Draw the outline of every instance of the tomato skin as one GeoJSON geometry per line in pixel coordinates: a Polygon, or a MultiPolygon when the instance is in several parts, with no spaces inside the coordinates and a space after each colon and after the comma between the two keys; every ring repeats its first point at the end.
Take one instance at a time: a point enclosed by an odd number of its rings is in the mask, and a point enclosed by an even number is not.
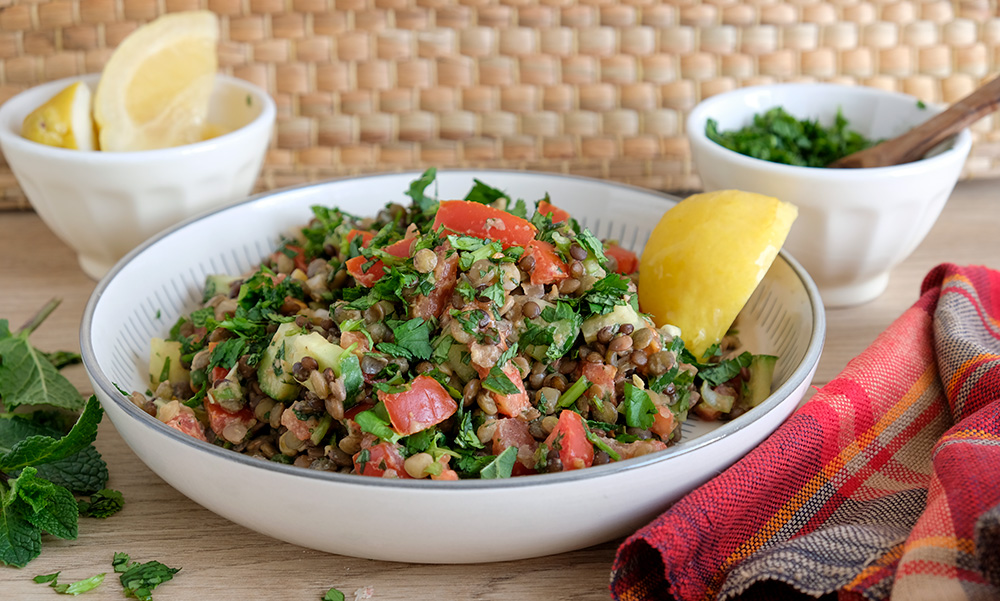
{"type": "Polygon", "coordinates": [[[534,464],[534,455],[539,443],[530,435],[528,422],[517,418],[501,418],[497,420],[492,440],[492,454],[498,455],[508,448],[513,446],[517,448],[517,461],[512,472],[513,476],[535,473],[534,464]]]}
{"type": "Polygon", "coordinates": [[[506,395],[490,391],[497,406],[498,412],[509,417],[518,417],[527,409],[531,407],[530,398],[526,391],[520,372],[513,361],[508,361],[502,368],[503,372],[518,389],[517,393],[506,395]]]}
{"type": "Polygon", "coordinates": [[[318,426],[319,420],[313,416],[305,420],[299,419],[291,409],[287,409],[282,413],[280,423],[295,435],[300,440],[306,440],[310,438],[314,429],[318,426]]]}
{"type": "Polygon", "coordinates": [[[527,245],[525,254],[534,258],[534,264],[530,277],[530,283],[537,285],[547,285],[559,282],[569,277],[569,270],[566,264],[557,254],[553,245],[547,242],[533,239],[527,245]]]}
{"type": "Polygon", "coordinates": [[[410,478],[404,468],[404,460],[397,446],[387,442],[381,442],[354,454],[353,459],[355,472],[363,476],[410,478]],[[365,451],[368,451],[368,460],[362,465],[359,461],[365,451]]]}
{"type": "Polygon", "coordinates": [[[225,379],[228,373],[228,371],[220,366],[216,366],[212,369],[209,382],[212,383],[216,382],[216,381],[225,379]]]}
{"type": "Polygon", "coordinates": [[[430,376],[421,375],[416,377],[410,385],[409,390],[397,393],[389,393],[379,390],[377,396],[384,404],[394,429],[401,434],[410,435],[435,425],[447,419],[457,411],[457,404],[439,382],[430,376]]]}
{"type": "Polygon", "coordinates": [[[441,201],[432,228],[436,230],[443,226],[446,231],[486,239],[498,241],[504,249],[515,246],[524,247],[535,237],[536,229],[529,221],[493,207],[476,202],[461,200],[441,201]]]}
{"type": "Polygon", "coordinates": [[[604,251],[606,256],[613,257],[617,262],[617,268],[616,272],[623,275],[629,275],[638,271],[639,259],[635,253],[614,243],[610,243],[605,246],[604,251]]]}
{"type": "Polygon", "coordinates": [[[308,271],[308,265],[305,259],[303,248],[297,245],[287,244],[285,248],[295,253],[292,258],[295,266],[297,268],[304,272],[308,271]]]}
{"type": "Polygon", "coordinates": [[[558,452],[564,471],[589,467],[593,464],[594,454],[593,446],[587,438],[587,431],[582,417],[576,412],[569,410],[561,410],[557,424],[544,443],[551,449],[558,447],[558,452]]]}
{"type": "Polygon", "coordinates": [[[571,215],[566,211],[544,200],[538,202],[537,211],[544,215],[550,215],[553,223],[558,223],[568,221],[571,215]]]}
{"type": "Polygon", "coordinates": [[[222,436],[222,433],[226,426],[233,422],[238,422],[250,429],[257,421],[252,410],[248,407],[244,407],[238,411],[234,412],[230,412],[219,404],[206,397],[203,402],[209,421],[209,426],[218,436],[222,436]]]}

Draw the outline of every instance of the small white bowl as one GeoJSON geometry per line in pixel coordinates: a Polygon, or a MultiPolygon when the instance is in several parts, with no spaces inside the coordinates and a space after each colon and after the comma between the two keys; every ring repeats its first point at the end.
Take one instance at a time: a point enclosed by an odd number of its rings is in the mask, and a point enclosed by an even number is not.
{"type": "Polygon", "coordinates": [[[31,205],[53,232],[77,252],[79,262],[86,275],[98,280],[131,249],[158,232],[190,216],[245,198],[252,190],[261,167],[275,121],[275,102],[260,88],[245,81],[221,74],[217,75],[208,120],[229,133],[204,141],[172,148],[135,152],[108,152],[71,150],[42,145],[21,136],[22,121],[29,113],[74,81],[83,80],[94,90],[99,73],[47,82],[14,96],[0,107],[0,148],[31,205]]]}
{"type": "Polygon", "coordinates": [[[839,107],[852,129],[871,139],[892,138],[931,118],[941,107],[921,107],[915,97],[866,87],[817,83],[813,84],[778,84],[743,88],[713,96],[696,105],[686,123],[693,156],[705,190],[738,189],[769,195],[797,205],[800,212],[783,247],[799,260],[816,282],[826,307],[857,305],[874,299],[886,289],[890,272],[918,246],[935,222],[959,177],[973,140],[967,128],[919,161],[898,166],[864,169],[833,169],[790,166],[745,156],[713,142],[704,134],[707,119],[716,119],[720,132],[740,129],[752,123],[753,116],[779,106],[798,119],[817,119],[825,126],[832,124],[839,107]]]}
{"type": "MultiPolygon", "coordinates": [[[[81,353],[95,392],[119,433],[140,459],[169,484],[204,507],[246,527],[295,544],[334,553],[383,560],[429,563],[466,563],[509,560],[563,552],[607,541],[638,528],[681,496],[738,460],[768,436],[797,406],[811,382],[820,357],[825,334],[825,315],[817,290],[803,269],[783,250],[742,312],[738,328],[748,350],[778,355],[773,392],[760,406],[728,422],[685,421],[682,441],[667,450],[632,459],[573,471],[498,480],[439,481],[386,479],[312,470],[252,458],[190,437],[146,414],[118,391],[146,390],[150,338],[165,335],[177,318],[197,307],[207,273],[242,273],[271,252],[284,232],[309,220],[312,205],[334,206],[358,216],[374,215],[388,201],[407,203],[404,192],[420,173],[401,173],[344,179],[266,194],[191,220],[164,233],[135,250],[99,283],[88,303],[81,325],[81,353]]],[[[463,198],[477,179],[531,202],[550,192],[554,203],[570,212],[600,238],[613,238],[640,252],[654,226],[672,203],[666,196],[647,190],[588,178],[507,171],[442,171],[427,192],[441,198],[463,198]]]]}

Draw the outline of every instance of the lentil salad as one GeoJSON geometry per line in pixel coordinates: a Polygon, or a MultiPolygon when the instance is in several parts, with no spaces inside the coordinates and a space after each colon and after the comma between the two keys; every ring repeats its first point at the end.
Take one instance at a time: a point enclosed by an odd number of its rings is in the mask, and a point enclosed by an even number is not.
{"type": "Polygon", "coordinates": [[[308,224],[284,237],[278,249],[250,273],[208,276],[201,308],[179,319],[165,339],[153,339],[150,366],[152,392],[131,394],[132,401],[168,425],[200,439],[256,457],[308,468],[385,477],[446,479],[507,477],[582,468],[663,450],[681,439],[681,424],[692,412],[702,419],[729,419],[751,408],[768,395],[775,357],[742,351],[733,335],[699,359],[687,352],[676,328],[657,328],[639,309],[636,288],[637,256],[613,242],[599,240],[544,195],[529,215],[528,204],[478,180],[463,200],[438,200],[429,194],[436,173],[430,169],[409,186],[410,206],[390,203],[374,217],[360,217],[317,205],[308,224]]]}

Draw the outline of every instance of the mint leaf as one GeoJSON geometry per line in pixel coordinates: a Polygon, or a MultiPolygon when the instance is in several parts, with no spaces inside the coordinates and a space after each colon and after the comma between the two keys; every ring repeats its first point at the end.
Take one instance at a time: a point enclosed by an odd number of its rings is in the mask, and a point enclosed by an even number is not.
{"type": "Polygon", "coordinates": [[[41,532],[27,520],[26,514],[29,508],[8,490],[0,499],[0,562],[10,566],[23,567],[41,553],[41,532]]]}
{"type": "Polygon", "coordinates": [[[79,500],[77,502],[79,514],[82,517],[107,518],[121,510],[124,504],[124,499],[123,494],[119,491],[111,489],[104,489],[99,491],[90,497],[89,501],[79,500]]]}
{"type": "Polygon", "coordinates": [[[76,500],[68,490],[37,477],[37,472],[32,466],[24,469],[19,477],[9,482],[10,486],[9,494],[27,505],[25,519],[39,529],[65,540],[76,539],[78,531],[77,523],[78,513],[76,500]]]}
{"type": "Polygon", "coordinates": [[[498,366],[495,365],[491,369],[487,378],[482,381],[482,387],[495,393],[502,395],[510,395],[519,393],[520,390],[507,374],[498,366]]]}
{"type": "Polygon", "coordinates": [[[0,486],[0,562],[21,568],[41,553],[41,535],[43,531],[64,539],[74,539],[77,535],[77,516],[76,501],[69,491],[37,477],[36,469],[29,467],[24,469],[20,476],[7,482],[7,487],[0,486]]]}
{"type": "Polygon", "coordinates": [[[636,428],[646,429],[653,425],[655,415],[659,412],[650,398],[647,392],[626,381],[623,391],[624,401],[624,413],[627,425],[636,428]]]}
{"type": "MultiPolygon", "coordinates": [[[[91,444],[76,453],[59,460],[37,466],[38,476],[64,487],[77,494],[92,494],[103,488],[109,478],[106,464],[99,453],[91,444]]],[[[22,440],[34,436],[46,436],[59,439],[63,433],[40,423],[34,419],[34,413],[31,417],[18,415],[13,415],[5,419],[0,419],[0,454],[6,453],[22,440]]],[[[17,476],[16,470],[9,475],[17,476]]]]}
{"type": "Polygon", "coordinates": [[[323,597],[320,601],[345,601],[345,597],[344,593],[335,588],[330,588],[323,597]]]}
{"type": "Polygon", "coordinates": [[[180,571],[180,568],[171,568],[157,561],[151,561],[140,564],[129,561],[128,555],[116,553],[112,564],[116,572],[121,572],[120,581],[124,589],[125,597],[138,599],[142,601],[152,601],[152,590],[158,586],[172,579],[174,574],[180,571]],[[119,560],[124,555],[124,571],[120,569],[123,565],[119,560]]]}
{"type": "Polygon", "coordinates": [[[92,443],[96,437],[98,425],[103,417],[103,410],[95,396],[91,396],[83,412],[69,433],[58,439],[42,435],[31,436],[18,442],[10,449],[0,449],[0,471],[8,472],[23,468],[29,465],[46,463],[60,460],[75,454],[92,443]]]}
{"type": "Polygon", "coordinates": [[[0,339],[0,398],[8,410],[23,405],[37,405],[44,404],[77,411],[84,403],[82,397],[72,384],[62,375],[45,354],[32,346],[28,341],[26,336],[18,335],[0,339]]]}
{"type": "Polygon", "coordinates": [[[749,366],[752,360],[752,354],[747,351],[738,356],[731,359],[721,361],[717,364],[709,364],[708,366],[700,367],[697,376],[708,383],[713,386],[717,386],[726,382],[739,374],[742,368],[749,366]]]}
{"type": "Polygon", "coordinates": [[[410,354],[410,358],[416,358],[425,360],[430,358],[434,350],[430,343],[430,330],[428,321],[418,317],[405,321],[394,321],[388,322],[393,332],[395,345],[403,348],[410,354]]]}
{"type": "Polygon", "coordinates": [[[511,477],[513,467],[517,457],[517,447],[511,446],[508,447],[489,463],[480,470],[480,477],[484,479],[488,479],[507,478],[511,477]]]}
{"type": "Polygon", "coordinates": [[[58,584],[57,578],[61,572],[57,572],[53,574],[36,576],[33,581],[40,584],[47,583],[59,594],[78,595],[87,592],[96,588],[104,581],[105,573],[101,573],[91,577],[82,580],[67,584],[58,584]]]}

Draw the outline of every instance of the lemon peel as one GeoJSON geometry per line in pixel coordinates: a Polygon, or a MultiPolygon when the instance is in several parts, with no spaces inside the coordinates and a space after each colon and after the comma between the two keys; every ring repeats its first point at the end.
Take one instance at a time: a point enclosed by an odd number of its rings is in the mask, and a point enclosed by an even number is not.
{"type": "Polygon", "coordinates": [[[89,87],[82,80],[69,85],[29,114],[22,123],[22,135],[29,140],[55,147],[78,150],[95,150],[94,122],[91,115],[92,95],[89,87]]]}
{"type": "Polygon", "coordinates": [[[707,349],[721,340],[775,259],[798,213],[797,207],[769,196],[737,190],[724,190],[690,196],[667,211],[654,229],[640,258],[639,301],[641,310],[651,314],[657,326],[668,324],[678,327],[689,351],[700,359],[707,349]]]}
{"type": "Polygon", "coordinates": [[[219,20],[211,11],[189,11],[165,15],[137,29],[124,39],[111,55],[103,71],[94,95],[94,117],[98,127],[100,146],[104,151],[132,151],[171,147],[201,141],[205,130],[210,99],[218,66],[219,20]]]}

